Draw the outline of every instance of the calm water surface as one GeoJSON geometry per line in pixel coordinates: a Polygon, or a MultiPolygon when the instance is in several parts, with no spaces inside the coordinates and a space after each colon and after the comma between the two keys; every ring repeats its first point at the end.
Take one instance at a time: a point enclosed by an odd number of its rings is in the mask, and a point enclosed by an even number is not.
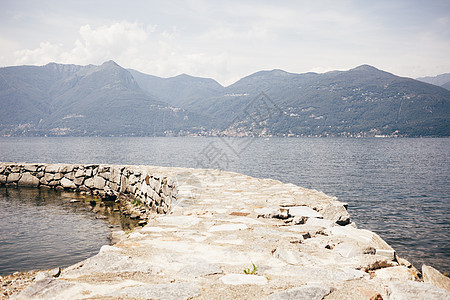
{"type": "MultiPolygon", "coordinates": [[[[435,266],[442,272],[450,272],[450,223],[449,219],[450,205],[450,139],[381,139],[375,138],[359,139],[307,138],[235,139],[205,138],[118,138],[0,138],[0,161],[24,162],[138,164],[169,166],[219,168],[264,178],[272,178],[319,190],[338,197],[340,201],[349,203],[350,214],[359,227],[377,232],[403,256],[419,267],[424,263],[435,266]]],[[[29,225],[22,219],[15,222],[23,226],[10,226],[1,222],[0,230],[20,227],[20,231],[37,233],[34,221],[29,225]]],[[[4,219],[4,212],[1,208],[0,219],[4,219]]],[[[14,197],[8,197],[10,204],[14,197]]],[[[54,243],[60,243],[57,236],[54,243]]]]}

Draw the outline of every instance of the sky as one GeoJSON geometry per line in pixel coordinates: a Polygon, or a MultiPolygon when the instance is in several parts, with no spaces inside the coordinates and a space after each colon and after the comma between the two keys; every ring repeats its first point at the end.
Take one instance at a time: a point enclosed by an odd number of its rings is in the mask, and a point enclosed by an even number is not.
{"type": "Polygon", "coordinates": [[[294,73],[316,72],[320,73],[333,70],[347,70],[363,64],[368,64],[397,75],[414,78],[450,72],[450,0],[376,0],[291,1],[243,0],[216,1],[212,0],[163,1],[141,0],[67,0],[61,1],[39,0],[0,0],[0,67],[22,65],[44,65],[50,62],[83,65],[91,64],[98,65],[111,59],[123,67],[162,77],[171,77],[184,73],[194,76],[213,78],[223,85],[228,85],[245,76],[261,70],[281,69],[294,73]]]}

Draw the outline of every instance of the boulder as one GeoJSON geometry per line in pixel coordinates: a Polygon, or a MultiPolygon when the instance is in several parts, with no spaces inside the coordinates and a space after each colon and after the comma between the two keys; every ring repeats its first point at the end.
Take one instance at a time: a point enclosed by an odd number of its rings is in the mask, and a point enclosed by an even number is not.
{"type": "Polygon", "coordinates": [[[7,176],[5,175],[0,175],[0,184],[5,184],[7,181],[7,176]]]}
{"type": "Polygon", "coordinates": [[[65,177],[61,179],[60,184],[61,184],[63,188],[75,189],[77,187],[74,182],[70,180],[65,177]]]}
{"type": "Polygon", "coordinates": [[[45,167],[45,172],[48,173],[59,173],[60,171],[63,167],[62,165],[54,164],[50,164],[45,167]]]}
{"type": "Polygon", "coordinates": [[[101,177],[96,175],[95,177],[94,175],[94,188],[101,190],[103,190],[105,186],[106,181],[105,179],[101,177]]]}
{"type": "Polygon", "coordinates": [[[19,186],[38,187],[40,183],[39,179],[29,173],[24,173],[20,179],[18,183],[19,186]]]}
{"type": "Polygon", "coordinates": [[[36,172],[38,167],[37,165],[33,164],[25,164],[23,168],[25,171],[32,172],[36,172]]]}
{"type": "Polygon", "coordinates": [[[19,173],[12,173],[8,175],[7,179],[7,183],[11,183],[18,182],[22,175],[19,173]]]}
{"type": "Polygon", "coordinates": [[[409,269],[404,266],[393,266],[395,267],[391,267],[379,269],[374,272],[375,273],[375,277],[384,281],[403,281],[414,280],[418,279],[414,273],[409,269]]]}
{"type": "Polygon", "coordinates": [[[319,213],[311,208],[306,206],[292,206],[290,207],[284,207],[288,209],[288,212],[291,217],[292,216],[296,217],[296,216],[300,217],[317,218],[323,218],[323,216],[319,213]]]}
{"type": "Polygon", "coordinates": [[[430,266],[424,265],[422,267],[422,274],[424,282],[429,283],[437,287],[445,289],[450,292],[450,278],[442,274],[437,270],[430,266]]]}
{"type": "Polygon", "coordinates": [[[81,168],[79,168],[75,173],[75,177],[78,178],[86,176],[85,170],[81,168]]]}
{"type": "Polygon", "coordinates": [[[86,187],[91,189],[94,188],[94,178],[89,178],[85,180],[84,183],[84,184],[86,187]]]}

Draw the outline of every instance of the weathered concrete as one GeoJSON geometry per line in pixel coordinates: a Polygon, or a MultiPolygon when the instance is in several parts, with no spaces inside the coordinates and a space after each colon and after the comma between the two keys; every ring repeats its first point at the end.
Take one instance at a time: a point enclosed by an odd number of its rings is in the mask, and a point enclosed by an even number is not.
{"type": "MultiPolygon", "coordinates": [[[[183,169],[179,168],[135,167],[132,175],[125,178],[131,185],[121,185],[125,190],[142,188],[144,184],[135,178],[140,170],[146,170],[147,174],[163,174],[171,185],[177,187],[178,193],[172,204],[171,213],[164,215],[155,215],[148,225],[131,233],[123,233],[115,246],[103,246],[99,254],[63,270],[58,278],[45,277],[38,280],[13,298],[18,299],[146,298],[169,299],[294,299],[417,299],[421,297],[428,299],[449,299],[450,295],[447,290],[420,281],[416,271],[407,261],[398,259],[393,249],[377,235],[371,231],[357,229],[350,219],[343,204],[323,193],[268,179],[259,179],[235,173],[212,170],[183,169]]],[[[61,172],[59,168],[53,168],[54,174],[61,172]]],[[[147,186],[156,186],[155,182],[147,182],[147,186]]],[[[124,176],[116,180],[124,181],[124,176]]]]}

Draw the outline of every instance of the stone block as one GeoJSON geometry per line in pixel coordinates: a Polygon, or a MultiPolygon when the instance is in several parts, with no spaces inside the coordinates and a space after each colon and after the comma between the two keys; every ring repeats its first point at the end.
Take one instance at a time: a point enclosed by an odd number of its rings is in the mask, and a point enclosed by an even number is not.
{"type": "Polygon", "coordinates": [[[61,179],[60,183],[63,188],[71,189],[75,189],[77,187],[74,182],[70,180],[65,177],[61,179]]]}
{"type": "Polygon", "coordinates": [[[7,176],[5,175],[0,175],[0,184],[5,184],[7,181],[7,176]]]}
{"type": "Polygon", "coordinates": [[[59,172],[54,174],[54,178],[55,180],[59,180],[64,177],[64,174],[59,172]]]}
{"type": "Polygon", "coordinates": [[[322,284],[308,284],[303,286],[289,289],[269,295],[267,299],[272,300],[295,299],[321,300],[327,295],[331,293],[331,289],[327,286],[322,284]]]}
{"type": "Polygon", "coordinates": [[[245,284],[254,285],[266,285],[268,282],[267,278],[263,276],[256,275],[238,274],[228,274],[224,276],[219,279],[225,284],[234,285],[241,285],[245,284]]]}
{"type": "Polygon", "coordinates": [[[86,176],[86,173],[84,169],[83,168],[79,168],[75,173],[75,177],[77,178],[86,176]]]}
{"type": "Polygon", "coordinates": [[[89,188],[92,189],[94,188],[94,178],[89,178],[84,181],[84,185],[89,188]]]}
{"type": "Polygon", "coordinates": [[[48,173],[56,173],[60,172],[60,171],[63,167],[62,165],[54,164],[50,164],[45,167],[45,172],[48,173]]]}
{"type": "Polygon", "coordinates": [[[74,184],[78,186],[82,185],[84,181],[84,177],[78,177],[74,179],[73,182],[74,184]]]}
{"type": "Polygon", "coordinates": [[[25,164],[23,168],[25,171],[30,172],[36,172],[38,167],[36,164],[25,164]]]}
{"type": "Polygon", "coordinates": [[[311,208],[306,206],[293,206],[289,207],[286,207],[290,216],[295,216],[313,218],[323,218],[323,216],[319,213],[311,208]]]}
{"type": "Polygon", "coordinates": [[[391,267],[379,269],[375,271],[375,274],[376,278],[380,279],[387,282],[392,281],[400,281],[415,280],[417,279],[415,274],[409,269],[403,266],[393,266],[395,267],[391,267]]]}
{"type": "Polygon", "coordinates": [[[73,181],[75,178],[74,172],[70,172],[65,174],[64,173],[64,177],[68,179],[73,181]]]}
{"type": "Polygon", "coordinates": [[[38,187],[40,183],[39,179],[29,173],[24,173],[20,179],[18,183],[19,186],[38,187]]]}
{"type": "Polygon", "coordinates": [[[450,292],[450,278],[442,274],[437,270],[429,266],[423,264],[422,269],[422,274],[424,282],[429,283],[439,288],[442,288],[450,292]]]}
{"type": "Polygon", "coordinates": [[[94,179],[94,188],[101,190],[103,190],[105,186],[106,180],[103,178],[97,175],[95,175],[93,179],[94,179]]]}
{"type": "Polygon", "coordinates": [[[19,173],[12,173],[8,175],[7,179],[7,183],[13,183],[18,182],[22,175],[19,173]]]}

